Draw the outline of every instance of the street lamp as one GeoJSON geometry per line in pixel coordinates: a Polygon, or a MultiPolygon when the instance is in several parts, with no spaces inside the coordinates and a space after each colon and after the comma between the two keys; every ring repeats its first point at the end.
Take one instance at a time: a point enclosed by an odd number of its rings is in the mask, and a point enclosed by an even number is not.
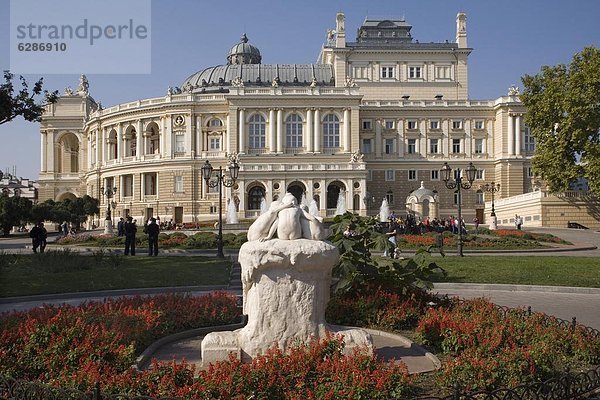
{"type": "Polygon", "coordinates": [[[446,161],[441,169],[442,179],[448,189],[456,189],[457,194],[458,212],[458,228],[459,236],[457,252],[458,256],[463,256],[463,244],[462,221],[462,195],[461,190],[463,189],[467,190],[471,187],[476,175],[477,170],[471,161],[465,171],[468,182],[462,182],[461,170],[457,168],[453,182],[450,180],[452,171],[452,169],[446,161]]]}
{"type": "Polygon", "coordinates": [[[112,204],[111,199],[116,195],[117,191],[117,187],[110,187],[106,188],[101,186],[101,189],[106,198],[107,206],[106,216],[105,220],[105,227],[104,234],[113,234],[112,220],[111,213],[111,206],[112,204]]]}
{"type": "Polygon", "coordinates": [[[487,192],[491,192],[491,222],[489,226],[489,229],[493,230],[497,229],[497,218],[495,212],[494,197],[494,193],[498,192],[500,189],[500,183],[496,184],[493,182],[485,184],[482,188],[487,192]]]}
{"type": "Polygon", "coordinates": [[[240,167],[238,163],[234,160],[229,165],[229,177],[225,176],[221,166],[219,166],[219,170],[214,179],[211,179],[213,174],[213,167],[207,159],[201,169],[203,178],[209,187],[213,188],[218,187],[219,191],[219,212],[217,246],[217,257],[224,258],[223,248],[222,225],[222,187],[232,187],[237,179],[240,167]]]}

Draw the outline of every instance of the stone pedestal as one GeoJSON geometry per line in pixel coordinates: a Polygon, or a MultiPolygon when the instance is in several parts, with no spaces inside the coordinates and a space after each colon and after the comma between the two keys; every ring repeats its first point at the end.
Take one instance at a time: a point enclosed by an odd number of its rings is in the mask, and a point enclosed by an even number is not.
{"type": "Polygon", "coordinates": [[[244,313],[248,315],[248,324],[242,329],[232,332],[214,332],[207,335],[203,341],[201,347],[203,364],[226,359],[231,351],[245,362],[264,352],[275,344],[283,349],[296,342],[305,342],[315,338],[324,338],[327,330],[344,334],[347,352],[356,346],[366,346],[372,349],[372,342],[369,334],[359,329],[341,330],[325,325],[325,311],[329,298],[332,269],[339,257],[337,248],[326,242],[306,239],[290,240],[275,239],[263,242],[259,241],[247,242],[240,248],[239,259],[242,269],[244,313]]]}
{"type": "Polygon", "coordinates": [[[497,218],[494,214],[494,216],[491,216],[491,221],[489,225],[489,229],[492,230],[496,230],[497,228],[497,218]]]}

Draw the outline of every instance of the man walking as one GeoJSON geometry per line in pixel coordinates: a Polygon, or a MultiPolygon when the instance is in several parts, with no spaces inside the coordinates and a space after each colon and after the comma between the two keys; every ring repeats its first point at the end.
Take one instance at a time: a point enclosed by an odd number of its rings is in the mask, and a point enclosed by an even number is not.
{"type": "Polygon", "coordinates": [[[125,250],[124,254],[127,255],[131,254],[133,257],[135,254],[135,247],[137,227],[133,222],[131,216],[127,216],[127,221],[124,225],[125,243],[125,250]]]}
{"type": "Polygon", "coordinates": [[[158,256],[158,237],[160,229],[157,223],[155,218],[151,218],[145,230],[148,235],[148,242],[149,246],[148,255],[151,256],[158,256]]]}
{"type": "Polygon", "coordinates": [[[125,231],[124,228],[124,220],[122,216],[117,224],[118,237],[119,236],[124,236],[125,231]]]}

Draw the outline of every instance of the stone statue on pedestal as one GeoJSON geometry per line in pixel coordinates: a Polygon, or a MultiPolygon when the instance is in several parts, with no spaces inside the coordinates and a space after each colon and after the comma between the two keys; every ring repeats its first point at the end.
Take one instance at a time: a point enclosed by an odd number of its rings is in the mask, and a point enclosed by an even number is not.
{"type": "Polygon", "coordinates": [[[287,193],[280,202],[273,202],[269,210],[258,218],[248,229],[248,241],[240,248],[239,259],[242,269],[243,299],[243,311],[248,317],[248,323],[244,328],[231,332],[213,332],[204,337],[201,347],[203,365],[220,360],[227,360],[231,352],[241,359],[248,361],[275,345],[285,349],[292,344],[325,337],[327,331],[343,334],[347,352],[358,346],[373,350],[371,336],[361,329],[330,326],[325,322],[325,310],[329,299],[332,269],[339,259],[338,248],[323,240],[328,236],[321,219],[310,214],[299,206],[297,200],[291,193],[287,193]]]}

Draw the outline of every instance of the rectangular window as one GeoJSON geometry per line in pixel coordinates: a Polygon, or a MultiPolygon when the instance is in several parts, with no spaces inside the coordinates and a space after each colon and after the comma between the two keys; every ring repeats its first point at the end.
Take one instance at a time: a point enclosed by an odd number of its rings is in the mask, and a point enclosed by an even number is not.
{"type": "Polygon", "coordinates": [[[422,78],[422,67],[409,67],[409,78],[414,79],[418,79],[422,78]]]}
{"type": "Polygon", "coordinates": [[[407,153],[410,154],[415,154],[416,152],[416,139],[408,139],[407,142],[407,153]]]}
{"type": "Polygon", "coordinates": [[[386,199],[388,203],[390,205],[394,203],[394,197],[393,192],[389,191],[386,194],[386,199]]]}
{"type": "Polygon", "coordinates": [[[174,192],[179,193],[185,192],[184,191],[183,180],[183,176],[175,176],[174,185],[174,192]]]}
{"type": "Polygon", "coordinates": [[[453,120],[452,123],[452,129],[457,130],[458,130],[462,129],[462,125],[463,121],[461,120],[453,120]]]}
{"type": "Polygon", "coordinates": [[[478,190],[476,193],[476,204],[480,205],[484,204],[484,194],[483,192],[478,190]]]}
{"type": "Polygon", "coordinates": [[[386,170],[385,173],[385,180],[388,181],[395,181],[395,171],[393,170],[386,170]]]}
{"type": "Polygon", "coordinates": [[[433,130],[439,130],[440,128],[440,121],[438,120],[430,120],[430,129],[433,130]]]}
{"type": "Polygon", "coordinates": [[[429,153],[434,154],[438,154],[439,152],[439,143],[440,139],[436,138],[434,139],[430,139],[429,153]]]}
{"type": "Polygon", "coordinates": [[[365,130],[371,130],[372,128],[372,121],[370,120],[362,120],[362,129],[365,130]]]}
{"type": "Polygon", "coordinates": [[[479,130],[483,130],[485,125],[483,120],[476,120],[474,123],[474,129],[479,130]]]}
{"type": "Polygon", "coordinates": [[[122,192],[124,197],[132,197],[133,195],[133,175],[129,174],[130,175],[123,175],[122,179],[123,185],[123,190],[122,192]]]}
{"type": "Polygon", "coordinates": [[[219,151],[221,148],[221,144],[220,146],[221,140],[221,138],[219,137],[211,137],[209,141],[210,150],[215,151],[219,151]]]}
{"type": "Polygon", "coordinates": [[[415,120],[408,120],[407,123],[407,129],[412,130],[416,130],[417,128],[417,121],[415,120]]]}
{"type": "Polygon", "coordinates": [[[408,179],[409,181],[413,181],[417,180],[417,171],[415,170],[408,170],[408,179]]]}
{"type": "Polygon", "coordinates": [[[436,181],[439,180],[439,170],[431,170],[431,179],[432,181],[436,181]]]}
{"type": "Polygon", "coordinates": [[[393,139],[385,139],[384,142],[385,154],[394,154],[395,152],[395,140],[393,139]]]}
{"type": "Polygon", "coordinates": [[[474,153],[477,154],[481,154],[484,152],[483,149],[483,139],[475,139],[475,144],[474,153]]]}
{"type": "Polygon", "coordinates": [[[461,153],[461,139],[452,139],[452,153],[461,153]]]}
{"type": "Polygon", "coordinates": [[[361,152],[364,154],[368,154],[372,152],[372,139],[362,139],[361,144],[361,152]]]}
{"type": "Polygon", "coordinates": [[[145,174],[144,175],[144,194],[147,195],[156,195],[157,193],[157,173],[147,173],[145,174]]]}
{"type": "Polygon", "coordinates": [[[478,180],[484,180],[484,175],[485,173],[483,169],[479,169],[476,171],[476,175],[475,179],[478,180]]]}
{"type": "Polygon", "coordinates": [[[365,65],[355,65],[357,66],[352,66],[352,74],[353,78],[358,79],[369,79],[368,73],[369,69],[369,67],[365,65]]]}
{"type": "Polygon", "coordinates": [[[386,79],[393,78],[394,78],[394,69],[396,69],[392,66],[384,66],[382,67],[381,68],[381,78],[383,79],[388,78],[386,79]]]}
{"type": "Polygon", "coordinates": [[[530,177],[534,177],[533,168],[531,167],[527,167],[526,170],[527,177],[532,178],[530,177]]]}
{"type": "Polygon", "coordinates": [[[535,140],[535,139],[532,135],[530,130],[528,126],[524,126],[522,130],[522,134],[524,139],[524,150],[527,152],[534,152],[536,147],[535,140]]]}
{"type": "Polygon", "coordinates": [[[435,69],[436,79],[441,80],[447,80],[451,78],[450,72],[451,70],[450,66],[436,66],[435,69]]]}
{"type": "Polygon", "coordinates": [[[175,135],[175,152],[178,153],[185,153],[185,140],[184,142],[185,136],[183,135],[175,135]]]}
{"type": "Polygon", "coordinates": [[[393,120],[385,120],[385,129],[394,129],[395,125],[395,121],[393,120]]]}

